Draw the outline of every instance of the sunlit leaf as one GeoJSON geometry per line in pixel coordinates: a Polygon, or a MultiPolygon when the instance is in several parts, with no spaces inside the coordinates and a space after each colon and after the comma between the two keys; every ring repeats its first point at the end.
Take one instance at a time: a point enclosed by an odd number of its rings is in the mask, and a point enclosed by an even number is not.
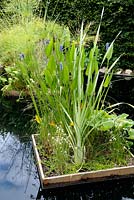
{"type": "Polygon", "coordinates": [[[63,81],[66,85],[68,83],[69,79],[69,71],[68,66],[65,65],[63,68],[63,81]]]}
{"type": "Polygon", "coordinates": [[[107,51],[107,55],[106,57],[109,61],[112,57],[113,51],[113,42],[108,49],[107,51]]]}
{"type": "Polygon", "coordinates": [[[109,86],[112,76],[111,73],[109,76],[108,74],[103,85],[105,88],[109,86]]]}
{"type": "Polygon", "coordinates": [[[48,45],[45,50],[46,55],[48,58],[51,54],[53,49],[53,39],[51,39],[50,43],[48,45]]]}
{"type": "Polygon", "coordinates": [[[52,84],[53,79],[51,74],[49,70],[45,70],[45,78],[46,82],[50,87],[52,84]]]}

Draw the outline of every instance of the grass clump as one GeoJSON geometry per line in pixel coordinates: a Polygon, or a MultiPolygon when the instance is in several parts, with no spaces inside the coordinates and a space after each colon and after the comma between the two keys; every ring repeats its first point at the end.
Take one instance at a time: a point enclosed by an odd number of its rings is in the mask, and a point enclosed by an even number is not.
{"type": "Polygon", "coordinates": [[[15,0],[13,1],[8,1],[5,6],[3,18],[1,18],[2,26],[0,33],[0,64],[4,69],[2,74],[1,72],[0,82],[3,87],[2,90],[4,94],[12,90],[16,90],[21,92],[21,90],[26,90],[27,86],[26,86],[22,76],[20,70],[17,65],[17,60],[22,60],[25,56],[29,54],[30,48],[34,46],[34,52],[37,56],[41,66],[43,67],[44,63],[46,62],[45,57],[42,49],[43,45],[48,43],[50,38],[56,38],[62,40],[67,37],[70,38],[70,33],[68,29],[59,25],[52,21],[46,21],[35,14],[38,9],[37,1],[19,1],[15,0]],[[65,31],[64,38],[61,37],[65,31]]]}

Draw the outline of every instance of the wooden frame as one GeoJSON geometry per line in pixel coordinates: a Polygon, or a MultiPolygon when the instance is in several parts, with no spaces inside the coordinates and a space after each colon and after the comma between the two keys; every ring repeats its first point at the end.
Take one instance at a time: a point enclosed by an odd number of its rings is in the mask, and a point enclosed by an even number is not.
{"type": "Polygon", "coordinates": [[[118,167],[104,170],[100,170],[94,171],[84,172],[72,174],[64,175],[49,177],[45,177],[41,163],[41,160],[38,152],[36,143],[35,138],[36,135],[32,135],[32,140],[34,152],[35,157],[40,179],[42,189],[46,189],[50,188],[61,187],[78,184],[82,184],[83,183],[88,182],[88,183],[101,181],[106,180],[122,178],[129,176],[134,176],[134,165],[130,166],[122,167],[118,167]]]}

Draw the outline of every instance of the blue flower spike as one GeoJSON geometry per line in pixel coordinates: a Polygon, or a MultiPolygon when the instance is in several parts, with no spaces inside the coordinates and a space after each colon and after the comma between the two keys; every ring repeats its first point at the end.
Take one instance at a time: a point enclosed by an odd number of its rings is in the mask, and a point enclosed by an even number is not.
{"type": "Polygon", "coordinates": [[[106,45],[106,52],[110,46],[110,43],[107,42],[106,45]]]}
{"type": "Polygon", "coordinates": [[[60,64],[60,70],[63,70],[63,65],[61,61],[60,64]]]}
{"type": "Polygon", "coordinates": [[[20,53],[19,56],[20,60],[24,60],[25,56],[23,53],[20,53]]]}
{"type": "Polygon", "coordinates": [[[63,52],[63,45],[60,45],[60,51],[63,52]]]}

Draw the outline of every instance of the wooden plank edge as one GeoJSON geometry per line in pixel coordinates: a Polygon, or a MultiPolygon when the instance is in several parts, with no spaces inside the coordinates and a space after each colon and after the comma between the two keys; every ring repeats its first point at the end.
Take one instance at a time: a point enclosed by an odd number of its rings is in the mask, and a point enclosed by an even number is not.
{"type": "Polygon", "coordinates": [[[91,178],[87,179],[83,180],[85,179],[83,179],[79,181],[64,182],[45,184],[44,182],[43,189],[44,190],[46,190],[53,189],[53,190],[57,188],[57,189],[62,188],[69,188],[73,186],[75,187],[80,185],[80,186],[84,184],[84,185],[86,184],[90,184],[102,182],[107,181],[119,180],[129,178],[134,178],[134,174],[131,175],[130,173],[129,175],[115,176],[105,177],[90,179],[91,178]]]}
{"type": "Polygon", "coordinates": [[[46,186],[47,187],[51,185],[60,184],[72,184],[76,182],[90,180],[90,182],[94,182],[95,180],[99,180],[103,179],[107,180],[111,177],[116,177],[125,176],[134,175],[134,165],[130,166],[116,167],[115,168],[93,171],[83,172],[72,174],[62,175],[49,177],[45,177],[42,167],[41,162],[40,156],[39,156],[36,143],[34,136],[36,136],[37,135],[32,135],[33,146],[34,148],[35,154],[37,161],[37,165],[39,172],[42,184],[42,186],[46,186]]]}
{"type": "Polygon", "coordinates": [[[134,166],[129,166],[125,167],[121,167],[109,169],[103,170],[93,171],[89,172],[85,172],[73,174],[64,175],[49,177],[44,179],[43,181],[45,185],[59,183],[76,182],[85,180],[89,180],[88,179],[91,181],[92,181],[96,179],[106,178],[111,177],[118,176],[116,177],[121,176],[122,176],[126,175],[125,176],[134,174],[134,166]]]}
{"type": "Polygon", "coordinates": [[[43,181],[45,178],[42,166],[40,157],[38,152],[36,143],[35,138],[36,135],[32,135],[32,140],[34,152],[36,160],[36,162],[39,174],[42,187],[43,187],[43,181]]]}

